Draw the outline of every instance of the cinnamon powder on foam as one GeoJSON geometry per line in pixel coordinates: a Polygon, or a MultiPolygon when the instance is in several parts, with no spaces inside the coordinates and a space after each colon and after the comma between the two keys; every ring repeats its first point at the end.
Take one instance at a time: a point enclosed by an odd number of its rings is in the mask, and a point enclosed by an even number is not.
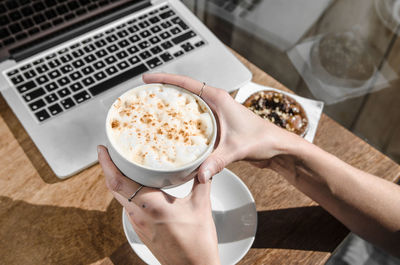
{"type": "Polygon", "coordinates": [[[211,116],[203,106],[191,95],[167,85],[153,85],[140,89],[136,89],[129,91],[123,95],[113,104],[108,127],[114,147],[126,158],[131,161],[151,168],[164,169],[176,168],[192,162],[205,152],[210,142],[213,132],[211,116]]]}

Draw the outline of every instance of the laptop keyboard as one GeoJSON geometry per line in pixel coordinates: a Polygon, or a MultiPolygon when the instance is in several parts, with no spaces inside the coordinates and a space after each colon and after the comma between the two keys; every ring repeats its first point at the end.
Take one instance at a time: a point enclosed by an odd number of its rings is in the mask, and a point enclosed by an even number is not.
{"type": "Polygon", "coordinates": [[[95,0],[71,0],[67,1],[47,0],[38,0],[34,1],[26,0],[8,0],[0,2],[0,36],[2,41],[0,41],[0,47],[7,46],[16,42],[37,34],[42,31],[49,29],[65,22],[72,20],[89,12],[91,12],[101,7],[121,0],[103,0],[99,1],[95,0]]]}
{"type": "Polygon", "coordinates": [[[170,7],[166,5],[135,18],[119,24],[111,28],[107,28],[102,32],[75,43],[45,56],[6,72],[6,76],[14,85],[40,123],[76,106],[123,82],[175,59],[205,44],[204,40],[191,29],[189,25],[180,18],[170,7]]]}

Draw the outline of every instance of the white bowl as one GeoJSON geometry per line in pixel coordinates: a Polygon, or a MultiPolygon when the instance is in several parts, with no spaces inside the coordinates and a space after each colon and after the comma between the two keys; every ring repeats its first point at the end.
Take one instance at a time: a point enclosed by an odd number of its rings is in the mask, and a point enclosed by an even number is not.
{"type": "MultiPolygon", "coordinates": [[[[243,258],[251,247],[255,238],[257,226],[257,213],[255,203],[251,193],[243,182],[235,174],[226,169],[213,177],[211,189],[211,202],[214,220],[216,227],[218,239],[218,245],[220,260],[222,265],[230,265],[235,264],[243,258]]],[[[152,265],[158,265],[160,264],[151,252],[141,241],[134,230],[124,209],[122,215],[123,229],[130,245],[137,255],[146,263],[152,265]]],[[[186,196],[190,193],[193,182],[191,181],[179,186],[171,189],[163,190],[173,196],[181,198],[186,196]]]]}
{"type": "Polygon", "coordinates": [[[146,85],[138,86],[124,93],[128,93],[134,89],[145,89],[149,87],[162,85],[174,88],[180,91],[180,92],[189,94],[196,98],[199,103],[205,107],[211,116],[213,127],[213,131],[211,140],[205,152],[194,161],[181,167],[163,170],[151,168],[128,160],[119,153],[110,140],[109,130],[107,129],[107,125],[110,121],[110,109],[108,113],[106,120],[106,144],[111,158],[114,163],[125,176],[145,186],[157,188],[170,188],[185,183],[194,177],[194,174],[190,175],[194,170],[198,168],[201,164],[209,155],[213,150],[217,134],[217,126],[215,117],[212,111],[206,103],[198,96],[186,90],[176,86],[159,84],[148,84],[146,85]]]}

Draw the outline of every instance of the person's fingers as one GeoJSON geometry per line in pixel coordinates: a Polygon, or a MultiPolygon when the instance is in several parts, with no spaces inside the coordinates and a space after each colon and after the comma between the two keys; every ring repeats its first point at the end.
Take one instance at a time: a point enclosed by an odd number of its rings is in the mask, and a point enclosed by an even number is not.
{"type": "Polygon", "coordinates": [[[229,144],[224,143],[219,143],[217,147],[210,155],[201,165],[198,172],[198,178],[201,183],[205,183],[212,177],[224,169],[226,165],[236,160],[236,154],[235,149],[230,147],[229,144]]]}
{"type": "Polygon", "coordinates": [[[99,145],[98,148],[98,159],[101,166],[103,170],[106,180],[107,187],[112,191],[119,193],[126,198],[129,198],[141,185],[125,177],[119,170],[112,161],[109,155],[106,147],[99,145]]]}
{"type": "MultiPolygon", "coordinates": [[[[203,86],[203,83],[197,80],[195,80],[186,76],[172,74],[162,73],[148,73],[150,74],[145,74],[141,77],[145,83],[159,83],[170,84],[178,86],[188,90],[198,96],[203,86]]],[[[203,88],[202,97],[205,101],[211,105],[213,105],[217,102],[223,90],[207,85],[203,88]]]]}
{"type": "Polygon", "coordinates": [[[194,181],[192,189],[191,195],[190,195],[193,202],[198,203],[206,202],[209,200],[211,187],[211,180],[210,180],[205,183],[204,184],[199,182],[198,178],[195,178],[194,181]]]}

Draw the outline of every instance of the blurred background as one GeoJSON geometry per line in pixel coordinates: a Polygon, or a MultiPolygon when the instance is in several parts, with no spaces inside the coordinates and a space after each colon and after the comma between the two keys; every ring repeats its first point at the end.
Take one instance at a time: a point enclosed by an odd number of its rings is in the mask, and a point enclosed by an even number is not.
{"type": "Polygon", "coordinates": [[[398,37],[400,18],[400,0],[394,0],[278,0],[232,0],[228,1],[218,0],[182,0],[186,5],[227,45],[299,95],[325,101],[324,113],[400,164],[400,83],[399,79],[400,69],[400,41],[398,37]]]}

